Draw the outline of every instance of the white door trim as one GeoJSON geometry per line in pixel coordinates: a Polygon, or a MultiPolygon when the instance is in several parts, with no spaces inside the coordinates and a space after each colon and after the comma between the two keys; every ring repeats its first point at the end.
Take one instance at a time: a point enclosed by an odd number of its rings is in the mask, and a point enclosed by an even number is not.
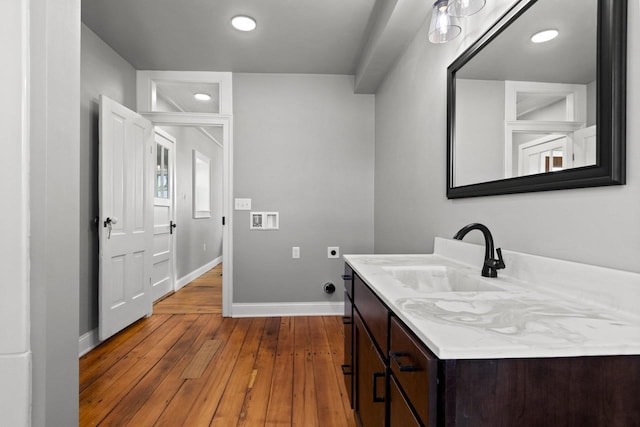
{"type": "MultiPolygon", "coordinates": [[[[3,153],[0,164],[4,179],[0,181],[0,190],[6,203],[3,218],[5,229],[0,244],[3,272],[2,298],[0,302],[0,323],[4,326],[0,332],[0,408],[3,423],[7,425],[31,425],[32,411],[32,385],[36,388],[36,398],[38,397],[37,384],[45,378],[44,373],[37,372],[32,375],[32,356],[31,339],[42,335],[42,327],[36,323],[31,327],[30,250],[30,152],[31,148],[30,131],[31,125],[29,60],[31,52],[29,19],[30,15],[29,2],[24,0],[1,3],[0,14],[3,24],[0,40],[5,67],[0,71],[3,91],[0,107],[4,130],[3,153]]],[[[39,147],[46,147],[50,144],[37,138],[33,141],[39,147]]],[[[38,14],[44,6],[32,5],[38,14]]],[[[39,40],[34,42],[36,52],[41,44],[39,40]]],[[[36,300],[40,299],[37,288],[34,292],[36,300]]],[[[46,202],[35,206],[54,206],[46,202]]],[[[50,94],[49,84],[42,86],[50,94]]],[[[34,118],[43,117],[42,113],[35,113],[34,118]]],[[[41,112],[46,113],[49,107],[48,103],[41,112]]],[[[35,319],[46,319],[46,314],[35,319]]],[[[37,72],[35,79],[44,74],[37,72]]],[[[38,366],[38,356],[34,362],[38,366]]],[[[53,363],[54,368],[61,363],[53,363]]],[[[33,167],[40,166],[34,162],[33,167]]],[[[50,197],[45,190],[45,196],[50,197]]]]}
{"type": "Polygon", "coordinates": [[[156,100],[156,82],[185,83],[219,83],[219,114],[223,116],[231,116],[233,111],[232,94],[232,72],[194,71],[168,71],[146,70],[140,70],[136,71],[137,103],[138,112],[150,113],[154,111],[156,100]]]}
{"type": "Polygon", "coordinates": [[[141,115],[149,120],[156,126],[223,126],[223,199],[222,216],[227,220],[223,229],[223,274],[222,297],[222,317],[232,317],[233,277],[233,224],[232,220],[233,208],[233,120],[231,116],[192,113],[141,113],[141,115]]]}

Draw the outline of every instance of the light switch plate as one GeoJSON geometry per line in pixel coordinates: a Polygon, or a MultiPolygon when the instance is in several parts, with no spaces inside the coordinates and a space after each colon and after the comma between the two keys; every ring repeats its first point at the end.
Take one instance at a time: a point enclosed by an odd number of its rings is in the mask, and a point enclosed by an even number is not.
{"type": "Polygon", "coordinates": [[[299,259],[300,257],[300,247],[295,246],[293,247],[292,248],[292,259],[299,259]]]}
{"type": "Polygon", "coordinates": [[[251,200],[253,199],[241,198],[235,198],[235,210],[251,210],[251,200]]]}

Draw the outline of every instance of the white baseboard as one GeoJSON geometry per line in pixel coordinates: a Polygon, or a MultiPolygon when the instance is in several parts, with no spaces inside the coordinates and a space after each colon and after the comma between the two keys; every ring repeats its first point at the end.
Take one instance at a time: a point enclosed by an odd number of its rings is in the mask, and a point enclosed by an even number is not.
{"type": "Polygon", "coordinates": [[[81,357],[99,345],[101,341],[99,340],[98,335],[98,329],[96,328],[80,336],[79,341],[79,357],[81,357]]]}
{"type": "Polygon", "coordinates": [[[195,270],[187,274],[176,281],[176,286],[175,291],[177,291],[192,281],[196,279],[211,269],[222,263],[223,257],[221,256],[216,258],[210,262],[195,270]]]}
{"type": "Polygon", "coordinates": [[[340,301],[336,302],[323,302],[275,303],[232,303],[232,317],[277,317],[300,316],[319,316],[340,315],[344,315],[344,302],[340,301]]]}

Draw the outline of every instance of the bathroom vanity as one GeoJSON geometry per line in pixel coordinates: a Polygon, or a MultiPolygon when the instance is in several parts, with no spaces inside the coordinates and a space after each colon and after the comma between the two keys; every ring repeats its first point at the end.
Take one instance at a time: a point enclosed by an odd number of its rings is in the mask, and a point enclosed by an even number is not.
{"type": "Polygon", "coordinates": [[[347,391],[361,426],[463,426],[467,427],[528,426],[640,426],[640,319],[637,308],[640,302],[640,274],[619,271],[507,251],[503,251],[506,267],[497,278],[483,278],[480,274],[484,248],[474,244],[437,238],[433,255],[345,255],[345,358],[343,369],[347,391]]]}

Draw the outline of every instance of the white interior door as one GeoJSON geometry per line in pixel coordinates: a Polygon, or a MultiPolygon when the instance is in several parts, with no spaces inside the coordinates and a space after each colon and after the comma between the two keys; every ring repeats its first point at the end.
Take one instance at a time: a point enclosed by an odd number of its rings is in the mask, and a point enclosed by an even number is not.
{"type": "Polygon", "coordinates": [[[100,101],[99,132],[100,145],[99,160],[100,273],[99,278],[99,338],[104,340],[139,319],[152,313],[152,299],[150,290],[153,235],[153,184],[152,180],[153,126],[148,120],[101,94],[100,101]]]}
{"type": "Polygon", "coordinates": [[[152,271],[152,298],[154,302],[174,290],[175,281],[174,266],[174,239],[176,230],[174,200],[175,170],[175,138],[159,128],[155,128],[155,149],[154,210],[153,264],[152,271]]]}
{"type": "Polygon", "coordinates": [[[519,148],[519,154],[518,158],[519,162],[518,175],[520,176],[561,170],[571,166],[570,161],[571,153],[568,153],[568,135],[548,135],[523,144],[519,148]]]}

